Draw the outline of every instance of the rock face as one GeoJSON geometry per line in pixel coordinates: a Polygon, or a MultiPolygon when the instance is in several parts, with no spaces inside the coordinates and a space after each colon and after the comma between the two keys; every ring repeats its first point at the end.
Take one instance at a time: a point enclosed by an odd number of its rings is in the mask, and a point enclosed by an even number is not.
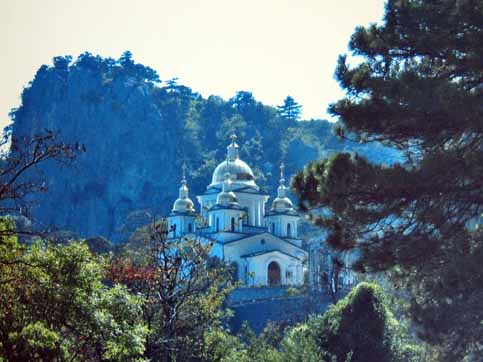
{"type": "MultiPolygon", "coordinates": [[[[240,137],[244,159],[253,166],[262,186],[272,193],[278,180],[270,174],[283,159],[287,163],[287,173],[293,173],[310,161],[338,149],[346,149],[350,146],[337,141],[330,131],[329,123],[325,121],[298,122],[281,118],[274,109],[257,102],[249,92],[240,92],[228,102],[213,96],[206,99],[173,81],[159,83],[156,73],[150,68],[134,63],[127,52],[117,61],[92,56],[86,52],[73,63],[69,57],[55,57],[53,66],[42,66],[22,95],[22,105],[12,112],[13,124],[10,129],[15,137],[32,136],[47,129],[57,132],[60,140],[70,143],[78,142],[85,146],[86,152],[80,154],[72,165],[60,166],[56,163],[44,164],[41,171],[49,192],[34,196],[38,205],[32,211],[34,219],[43,226],[70,230],[84,237],[100,235],[116,240],[124,238],[121,228],[131,212],[145,209],[159,215],[169,212],[178,190],[182,163],[187,162],[191,194],[203,193],[203,187],[208,184],[214,167],[224,157],[228,134],[235,129],[240,137]]],[[[380,147],[372,153],[390,162],[396,156],[393,151],[380,147]]],[[[372,152],[362,150],[370,157],[372,152]]]]}

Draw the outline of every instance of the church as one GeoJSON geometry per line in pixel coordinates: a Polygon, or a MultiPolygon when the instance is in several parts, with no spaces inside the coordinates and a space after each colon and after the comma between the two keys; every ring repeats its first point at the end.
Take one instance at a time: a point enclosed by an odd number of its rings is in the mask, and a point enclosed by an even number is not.
{"type": "Polygon", "coordinates": [[[303,284],[308,252],[302,248],[302,240],[298,238],[298,224],[299,216],[287,194],[288,189],[285,185],[284,172],[284,164],[280,166],[280,179],[276,197],[269,204],[270,196],[260,191],[251,168],[239,158],[239,147],[236,141],[237,137],[233,135],[227,149],[227,157],[215,169],[210,183],[203,194],[196,197],[199,204],[198,213],[190,197],[184,168],[178,199],[174,203],[172,210],[168,218],[170,229],[170,237],[192,236],[211,242],[213,246],[211,254],[235,266],[238,281],[247,286],[283,286],[303,284]]]}

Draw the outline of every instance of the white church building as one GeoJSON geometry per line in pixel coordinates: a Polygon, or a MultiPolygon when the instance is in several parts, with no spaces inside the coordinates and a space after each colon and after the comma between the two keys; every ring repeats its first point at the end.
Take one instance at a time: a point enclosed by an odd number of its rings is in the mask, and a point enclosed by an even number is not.
{"type": "Polygon", "coordinates": [[[238,280],[247,286],[278,286],[303,284],[308,252],[302,248],[302,240],[298,238],[298,224],[299,216],[287,194],[284,176],[284,165],[281,165],[280,183],[276,197],[267,205],[271,196],[262,193],[256,183],[252,169],[239,157],[239,148],[234,134],[227,149],[227,158],[215,168],[211,182],[204,193],[196,197],[200,207],[197,213],[193,202],[189,197],[186,177],[184,168],[178,197],[168,218],[171,230],[170,237],[178,237],[190,235],[212,242],[213,246],[211,253],[228,263],[235,265],[238,280]]]}

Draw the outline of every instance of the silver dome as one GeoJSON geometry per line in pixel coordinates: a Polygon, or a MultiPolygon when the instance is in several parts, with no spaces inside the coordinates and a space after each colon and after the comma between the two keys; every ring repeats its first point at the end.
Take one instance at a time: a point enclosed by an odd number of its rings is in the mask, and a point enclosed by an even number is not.
{"type": "Polygon", "coordinates": [[[238,203],[238,201],[236,195],[231,191],[227,192],[220,192],[217,197],[216,202],[217,204],[222,205],[227,205],[231,204],[238,203]]]}
{"type": "Polygon", "coordinates": [[[189,197],[189,190],[187,185],[186,174],[186,167],[183,163],[183,173],[182,178],[181,185],[179,189],[179,195],[178,199],[174,202],[172,212],[185,213],[191,213],[195,212],[194,204],[189,197]]]}
{"type": "Polygon", "coordinates": [[[227,148],[227,159],[219,164],[214,171],[211,184],[207,187],[221,186],[225,179],[225,175],[229,174],[233,186],[247,186],[255,188],[258,190],[255,180],[254,174],[251,168],[243,161],[239,157],[238,151],[239,147],[236,141],[236,135],[231,135],[232,142],[227,148]]]}
{"type": "Polygon", "coordinates": [[[278,197],[274,199],[272,205],[272,210],[277,211],[284,211],[293,209],[293,204],[291,200],[287,197],[281,197],[283,198],[278,197]]]}
{"type": "Polygon", "coordinates": [[[233,192],[232,191],[232,187],[231,176],[229,173],[225,173],[222,190],[218,195],[216,200],[216,204],[221,205],[227,206],[232,205],[238,205],[238,201],[235,193],[233,192]]]}
{"type": "Polygon", "coordinates": [[[172,211],[177,212],[183,212],[188,213],[195,212],[194,204],[191,199],[187,198],[182,199],[180,198],[174,202],[173,209],[172,211]]]}
{"type": "Polygon", "coordinates": [[[287,196],[287,188],[285,185],[284,171],[285,165],[282,163],[280,166],[280,175],[279,186],[277,190],[277,197],[273,200],[271,209],[274,211],[281,212],[291,210],[293,210],[293,204],[291,200],[287,196]]]}
{"type": "Polygon", "coordinates": [[[230,177],[233,184],[243,184],[247,186],[257,187],[252,169],[243,161],[238,158],[233,161],[227,160],[220,163],[215,169],[210,186],[215,186],[222,185],[225,178],[225,174],[230,174],[230,177]]]}

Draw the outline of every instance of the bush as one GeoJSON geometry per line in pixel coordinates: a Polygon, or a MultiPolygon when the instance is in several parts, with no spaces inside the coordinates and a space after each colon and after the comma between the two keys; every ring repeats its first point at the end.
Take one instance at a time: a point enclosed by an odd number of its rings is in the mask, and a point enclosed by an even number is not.
{"type": "Polygon", "coordinates": [[[380,362],[391,361],[404,361],[417,360],[420,350],[411,344],[403,329],[388,308],[386,299],[380,287],[374,284],[362,283],[352,290],[347,296],[332,307],[323,315],[309,322],[315,334],[321,353],[326,352],[335,357],[337,361],[345,361],[350,357],[350,362],[357,362],[376,361],[380,362]]]}

